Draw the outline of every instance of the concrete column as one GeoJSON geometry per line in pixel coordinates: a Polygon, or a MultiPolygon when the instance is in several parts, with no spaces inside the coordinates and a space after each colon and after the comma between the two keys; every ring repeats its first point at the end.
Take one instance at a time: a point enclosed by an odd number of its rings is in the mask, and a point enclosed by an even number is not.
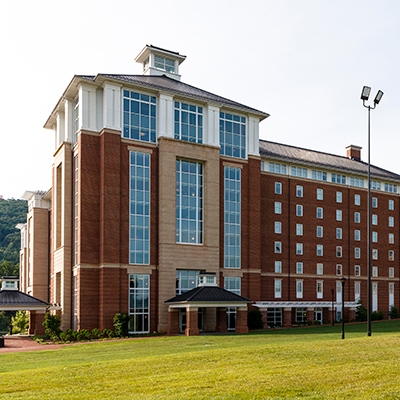
{"type": "Polygon", "coordinates": [[[249,329],[248,330],[247,319],[248,311],[247,307],[238,307],[237,309],[236,328],[236,333],[248,333],[249,329]]]}
{"type": "Polygon", "coordinates": [[[179,325],[179,309],[169,309],[168,312],[168,329],[167,334],[170,335],[180,334],[179,325]]]}
{"type": "Polygon", "coordinates": [[[216,325],[216,332],[222,333],[227,332],[227,321],[226,308],[217,308],[216,325]]]}
{"type": "Polygon", "coordinates": [[[187,307],[186,312],[186,324],[185,335],[188,336],[192,336],[199,335],[198,322],[198,308],[196,307],[187,307]]]}

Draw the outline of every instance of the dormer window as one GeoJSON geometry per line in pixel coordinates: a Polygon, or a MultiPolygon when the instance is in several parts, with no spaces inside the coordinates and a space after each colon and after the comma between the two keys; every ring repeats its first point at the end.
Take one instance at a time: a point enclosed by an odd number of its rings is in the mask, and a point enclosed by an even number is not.
{"type": "Polygon", "coordinates": [[[154,64],[155,68],[171,73],[175,73],[175,60],[171,59],[157,55],[155,55],[154,58],[154,64]]]}
{"type": "Polygon", "coordinates": [[[18,278],[14,277],[4,277],[2,278],[2,282],[1,289],[4,290],[18,290],[18,278]]]}
{"type": "Polygon", "coordinates": [[[207,273],[203,272],[199,274],[199,282],[198,286],[217,286],[215,273],[207,273]]]}

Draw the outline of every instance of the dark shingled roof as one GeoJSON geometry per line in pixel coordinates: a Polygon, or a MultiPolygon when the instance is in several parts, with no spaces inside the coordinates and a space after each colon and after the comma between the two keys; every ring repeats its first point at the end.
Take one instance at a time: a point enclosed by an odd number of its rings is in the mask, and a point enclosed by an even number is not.
{"type": "Polygon", "coordinates": [[[172,93],[193,98],[202,101],[213,102],[242,110],[245,112],[254,113],[262,116],[262,119],[267,118],[269,114],[244,105],[242,104],[214,94],[187,84],[177,80],[170,78],[165,75],[160,76],[148,75],[134,75],[112,74],[98,74],[97,76],[81,75],[75,77],[95,81],[99,78],[112,79],[157,90],[165,90],[172,93]]]}
{"type": "MultiPolygon", "coordinates": [[[[352,174],[367,175],[368,171],[368,165],[366,162],[353,160],[346,157],[316,151],[278,143],[262,140],[260,140],[260,155],[289,162],[295,161],[301,164],[314,166],[318,169],[318,166],[334,170],[338,170],[352,174]]],[[[371,165],[371,177],[381,178],[391,180],[400,180],[400,175],[375,166],[371,165]]]]}
{"type": "Polygon", "coordinates": [[[18,307],[19,309],[22,307],[33,308],[37,307],[42,308],[46,308],[49,304],[41,300],[17,290],[0,290],[0,307],[6,307],[10,309],[14,306],[18,307]]]}
{"type": "Polygon", "coordinates": [[[168,300],[164,303],[178,303],[201,302],[224,302],[235,303],[244,302],[251,303],[252,301],[246,298],[236,294],[224,289],[217,286],[200,286],[182,294],[168,300]]]}

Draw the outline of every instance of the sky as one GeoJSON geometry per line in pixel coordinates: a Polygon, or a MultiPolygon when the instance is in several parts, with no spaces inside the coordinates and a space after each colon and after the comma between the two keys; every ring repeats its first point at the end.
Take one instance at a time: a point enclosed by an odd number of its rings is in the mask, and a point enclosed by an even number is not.
{"type": "Polygon", "coordinates": [[[141,74],[141,66],[133,60],[147,43],[188,56],[180,67],[181,81],[271,114],[260,125],[260,138],[267,140],[344,156],[346,146],[353,144],[362,147],[362,160],[367,161],[368,137],[367,122],[368,112],[359,99],[363,85],[372,87],[370,105],[378,90],[385,92],[381,102],[371,113],[371,164],[400,174],[399,152],[400,142],[400,1],[396,0],[240,0],[154,0],[150,1],[126,0],[72,0],[65,2],[50,0],[0,1],[0,88],[0,197],[19,199],[25,191],[46,190],[50,189],[52,157],[55,150],[53,132],[42,127],[74,74],[141,74]]]}

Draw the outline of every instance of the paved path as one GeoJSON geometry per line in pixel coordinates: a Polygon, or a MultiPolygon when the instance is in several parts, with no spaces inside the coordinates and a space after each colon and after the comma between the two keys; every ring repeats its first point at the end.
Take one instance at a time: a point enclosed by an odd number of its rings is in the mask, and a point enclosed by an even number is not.
{"type": "Polygon", "coordinates": [[[61,348],[61,345],[45,344],[47,345],[40,344],[35,341],[31,337],[27,336],[11,335],[13,336],[4,336],[5,340],[5,347],[0,347],[0,355],[4,353],[15,352],[29,351],[42,350],[53,350],[61,348]]]}

